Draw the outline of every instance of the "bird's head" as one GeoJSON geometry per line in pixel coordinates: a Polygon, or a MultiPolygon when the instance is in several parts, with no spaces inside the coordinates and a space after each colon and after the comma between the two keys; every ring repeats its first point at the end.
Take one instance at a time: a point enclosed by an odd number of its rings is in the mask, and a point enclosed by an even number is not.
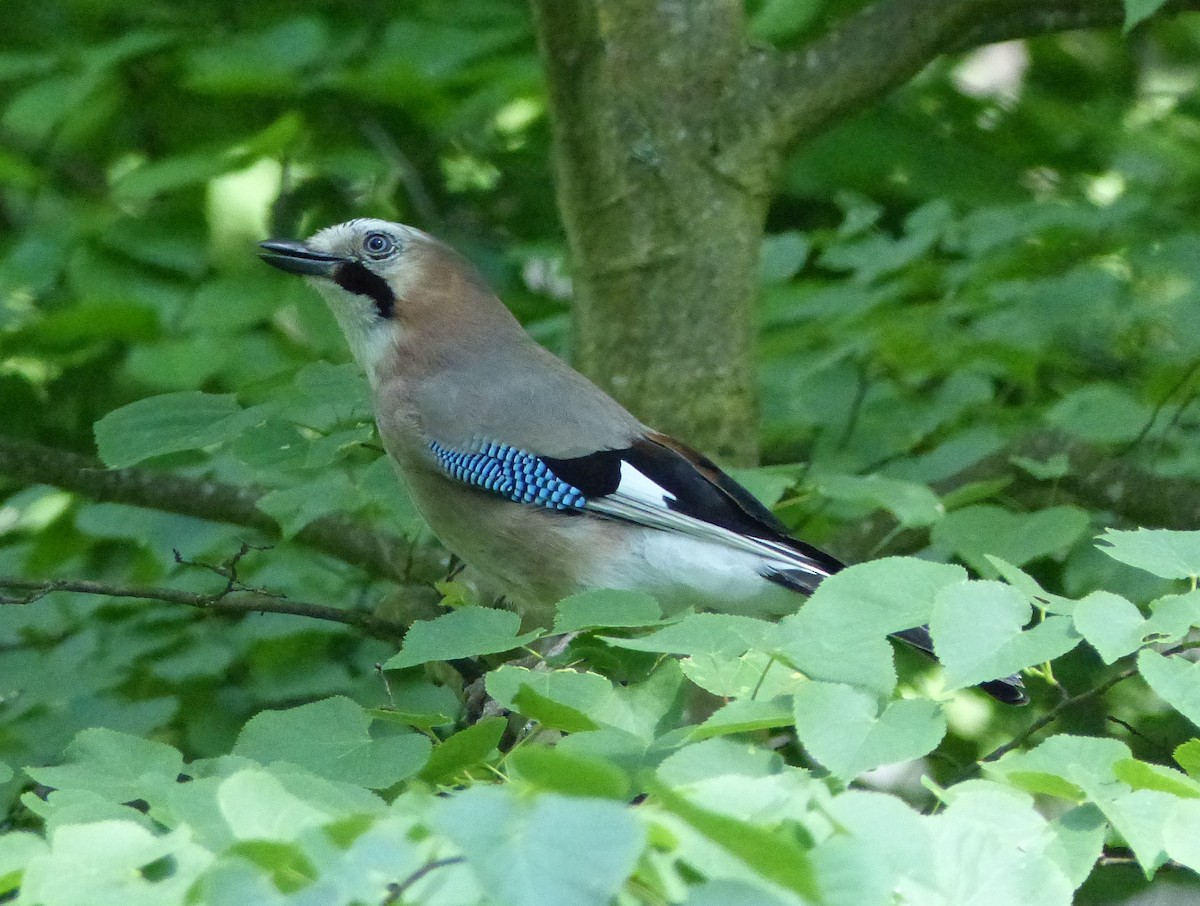
{"type": "Polygon", "coordinates": [[[304,241],[274,239],[260,243],[260,258],[285,272],[305,276],[324,298],[346,336],[352,352],[374,383],[404,334],[424,325],[431,327],[467,308],[476,316],[490,305],[479,296],[494,298],[471,266],[449,247],[428,234],[409,226],[376,219],[357,219],[323,229],[304,241]]]}

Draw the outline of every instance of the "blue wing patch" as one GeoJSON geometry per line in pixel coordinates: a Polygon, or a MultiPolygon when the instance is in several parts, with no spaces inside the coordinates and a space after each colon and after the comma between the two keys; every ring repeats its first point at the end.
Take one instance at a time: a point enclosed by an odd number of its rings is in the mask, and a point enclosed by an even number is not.
{"type": "Polygon", "coordinates": [[[456,480],[494,492],[516,502],[542,506],[559,510],[578,510],[584,507],[586,500],[582,491],[557,476],[543,460],[532,454],[506,444],[487,442],[479,444],[475,450],[463,451],[447,447],[435,441],[430,441],[429,445],[445,472],[456,480]]]}

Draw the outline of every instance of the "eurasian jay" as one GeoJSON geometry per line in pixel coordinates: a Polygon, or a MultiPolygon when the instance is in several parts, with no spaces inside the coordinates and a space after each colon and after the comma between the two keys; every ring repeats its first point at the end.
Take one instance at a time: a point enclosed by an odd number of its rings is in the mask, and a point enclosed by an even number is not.
{"type": "MultiPolygon", "coordinates": [[[[821,580],[844,567],[837,559],[794,537],[771,512],[704,455],[644,425],[607,394],[535,342],[463,257],[441,242],[414,227],[372,219],[358,219],[322,230],[305,242],[274,240],[261,243],[263,260],[281,270],[308,277],[327,302],[371,384],[381,439],[429,527],[451,551],[493,583],[536,622],[548,624],[556,602],[572,594],[598,588],[637,589],[653,595],[667,613],[687,608],[774,617],[796,610],[796,593],[811,594],[821,580]]],[[[1014,676],[981,687],[1001,701],[1024,702],[1021,680],[1014,676]]],[[[928,632],[920,626],[896,636],[932,655],[928,632]]]]}

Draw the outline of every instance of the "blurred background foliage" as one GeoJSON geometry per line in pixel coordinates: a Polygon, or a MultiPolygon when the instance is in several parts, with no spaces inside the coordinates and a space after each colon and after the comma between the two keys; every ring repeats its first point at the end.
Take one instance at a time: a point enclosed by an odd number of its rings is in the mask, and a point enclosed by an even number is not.
{"type": "MultiPolygon", "coordinates": [[[[252,243],[368,214],[412,223],[444,237],[469,255],[540,341],[570,356],[570,277],[554,202],[546,95],[526,6],[514,1],[384,4],[7,0],[0,40],[0,421],[4,435],[94,456],[96,420],[130,402],[177,390],[236,395],[229,413],[252,412],[192,446],[151,452],[155,469],[268,490],[260,505],[290,537],[324,514],[353,514],[424,546],[431,543],[378,452],[364,389],[333,322],[310,290],[259,265],[252,243]]],[[[1129,525],[1128,504],[1145,489],[1131,480],[1102,505],[1059,486],[1072,467],[1062,456],[1011,457],[1015,444],[1050,431],[1200,495],[1200,20],[1184,15],[1133,32],[1080,32],[994,46],[935,62],[899,91],[794,152],[771,208],[762,252],[759,359],[764,469],[739,474],[806,538],[858,559],[900,547],[990,573],[984,553],[1000,554],[1054,591],[1078,597],[1103,585],[1145,603],[1168,588],[1102,557],[1090,541],[1101,527],[1129,525]],[[956,481],[999,456],[1004,470],[956,481]],[[850,526],[877,525],[866,547],[850,526]]],[[[191,757],[227,753],[240,726],[258,710],[340,693],[376,707],[385,697],[375,666],[396,647],[336,625],[277,615],[225,618],[159,605],[55,594],[28,606],[0,608],[0,758],[14,765],[51,762],[80,727],[101,726],[167,739],[191,757]]],[[[70,494],[46,484],[7,483],[0,474],[0,575],[67,576],[210,591],[225,582],[203,566],[227,564],[243,540],[265,545],[262,532],[70,494]]],[[[238,581],[295,597],[405,616],[428,598],[287,539],[240,559],[238,581]]],[[[1059,729],[1122,736],[1140,757],[1157,760],[1193,728],[1130,682],[1064,716],[1059,729]]],[[[1024,719],[972,699],[951,713],[948,756],[967,763],[1012,734],[1024,719]]],[[[840,7],[764,0],[749,4],[752,34],[786,48],[840,7]]],[[[455,714],[459,703],[446,688],[407,674],[390,689],[402,711],[455,714]]],[[[1117,866],[1086,890],[1086,902],[1119,902],[1140,884],[1137,871],[1117,866]]],[[[1073,690],[1095,684],[1103,664],[1082,648],[1057,665],[1058,680],[1073,690]]],[[[1053,701],[1056,691],[1033,679],[1034,699],[1053,701]]],[[[945,781],[956,769],[933,761],[928,770],[945,781]]]]}

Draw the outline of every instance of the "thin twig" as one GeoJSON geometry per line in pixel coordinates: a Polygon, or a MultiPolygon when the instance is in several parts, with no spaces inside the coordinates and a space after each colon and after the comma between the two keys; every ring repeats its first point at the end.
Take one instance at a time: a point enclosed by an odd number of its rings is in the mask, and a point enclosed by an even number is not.
{"type": "MultiPolygon", "coordinates": [[[[984,764],[993,762],[1010,752],[1018,748],[1034,735],[1051,724],[1067,709],[1087,700],[1100,697],[1125,680],[1137,675],[1138,669],[1135,665],[1119,672],[1098,685],[1074,695],[1066,695],[1051,709],[1033,722],[1018,735],[981,758],[953,782],[959,782],[974,773],[984,764]]],[[[1163,652],[1163,656],[1175,656],[1196,648],[1198,643],[1181,643],[1163,652]]]]}
{"type": "Polygon", "coordinates": [[[435,860],[425,864],[412,873],[402,881],[388,884],[388,893],[381,902],[379,906],[391,906],[399,901],[410,888],[427,875],[438,869],[452,865],[459,864],[465,861],[463,857],[457,856],[435,860]]]}
{"type": "Polygon", "coordinates": [[[236,590],[249,592],[269,597],[284,597],[261,587],[249,586],[238,578],[238,568],[241,561],[251,551],[263,552],[272,549],[273,545],[252,545],[243,541],[235,554],[223,563],[213,564],[185,558],[178,549],[172,549],[174,560],[178,565],[194,568],[210,572],[227,581],[223,594],[228,594],[236,590]]]}
{"type": "Polygon", "coordinates": [[[28,605],[52,593],[61,592],[160,601],[228,614],[263,613],[289,614],[340,623],[358,628],[375,637],[387,640],[403,639],[407,628],[405,624],[383,619],[364,613],[252,592],[230,592],[226,590],[207,595],[163,587],[128,585],[114,585],[88,580],[63,579],[35,580],[13,577],[0,577],[0,589],[23,592],[21,597],[0,596],[0,605],[28,605]]]}
{"type": "Polygon", "coordinates": [[[1137,667],[1131,667],[1116,674],[1097,686],[1072,696],[1066,696],[1055,706],[1032,723],[1014,738],[990,752],[967,770],[968,775],[978,769],[982,764],[996,761],[1004,755],[1018,748],[1034,735],[1055,721],[1064,710],[1084,701],[1101,696],[1121,682],[1137,674],[1137,667]]]}

